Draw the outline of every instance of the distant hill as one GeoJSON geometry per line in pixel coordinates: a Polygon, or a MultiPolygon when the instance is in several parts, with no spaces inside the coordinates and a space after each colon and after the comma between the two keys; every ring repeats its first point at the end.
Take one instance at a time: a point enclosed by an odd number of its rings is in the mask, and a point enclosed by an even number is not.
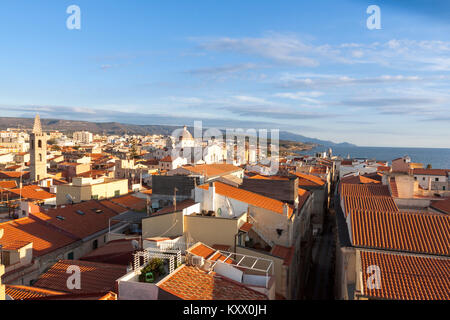
{"type": "Polygon", "coordinates": [[[285,131],[280,131],[280,137],[279,135],[280,140],[299,141],[299,142],[315,144],[323,146],[335,146],[352,147],[356,147],[356,145],[345,142],[341,143],[336,143],[331,141],[312,138],[297,134],[285,131]]]}
{"type": "MultiPolygon", "coordinates": [[[[84,130],[94,133],[111,135],[134,134],[140,135],[155,134],[170,135],[173,131],[182,126],[154,125],[144,125],[126,124],[115,122],[95,122],[75,120],[45,119],[40,118],[44,130],[58,130],[67,133],[84,130]]],[[[307,137],[289,132],[285,131],[280,131],[279,140],[285,140],[325,146],[356,146],[348,143],[338,143],[307,137]]],[[[31,129],[33,127],[34,119],[30,118],[0,117],[0,130],[5,130],[9,128],[31,129]]],[[[193,133],[193,128],[188,129],[193,133]]]]}

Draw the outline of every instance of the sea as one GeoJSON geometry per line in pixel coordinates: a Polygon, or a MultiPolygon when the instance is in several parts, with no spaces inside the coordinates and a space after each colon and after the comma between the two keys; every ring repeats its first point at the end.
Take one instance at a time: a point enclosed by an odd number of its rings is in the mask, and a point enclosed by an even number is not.
{"type": "MultiPolygon", "coordinates": [[[[332,154],[345,158],[349,155],[352,158],[362,158],[375,159],[379,161],[389,161],[390,165],[392,160],[406,155],[410,156],[412,162],[423,163],[425,167],[429,164],[431,164],[432,168],[439,169],[450,169],[450,148],[410,148],[388,147],[370,147],[348,146],[336,146],[332,147],[332,154]]],[[[299,152],[301,154],[307,154],[312,155],[318,152],[323,152],[327,151],[329,147],[319,146],[310,150],[299,152]]]]}

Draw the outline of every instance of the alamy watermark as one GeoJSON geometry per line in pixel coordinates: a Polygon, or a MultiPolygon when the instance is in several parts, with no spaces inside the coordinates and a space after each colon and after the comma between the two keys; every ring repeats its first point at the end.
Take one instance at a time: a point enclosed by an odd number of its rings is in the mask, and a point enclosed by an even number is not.
{"type": "Polygon", "coordinates": [[[375,289],[381,289],[381,271],[379,266],[375,265],[371,265],[367,267],[366,272],[369,276],[366,283],[368,289],[372,290],[375,289]]]}
{"type": "Polygon", "coordinates": [[[79,6],[75,5],[71,5],[66,9],[66,13],[71,15],[67,18],[66,23],[66,25],[67,29],[72,30],[77,29],[75,30],[80,30],[81,28],[81,10],[79,6]]]}
{"type": "Polygon", "coordinates": [[[185,158],[188,164],[195,164],[206,158],[212,151],[215,147],[218,155],[222,155],[225,150],[225,155],[214,161],[238,165],[250,163],[255,164],[259,163],[269,167],[270,174],[273,175],[277,173],[279,168],[279,129],[270,129],[270,140],[267,129],[226,129],[225,138],[222,130],[215,128],[210,128],[203,131],[202,121],[194,121],[194,132],[192,145],[184,146],[183,135],[184,129],[177,129],[172,132],[171,136],[176,139],[174,148],[171,153],[172,159],[176,159],[179,157],[185,158]]]}
{"type": "Polygon", "coordinates": [[[68,278],[66,282],[66,285],[69,290],[71,290],[75,289],[80,290],[81,288],[81,271],[79,266],[75,265],[71,265],[67,268],[66,273],[71,274],[68,278]]]}
{"type": "Polygon", "coordinates": [[[369,30],[380,29],[381,29],[381,10],[379,6],[375,5],[369,5],[366,11],[367,14],[372,14],[367,18],[366,25],[369,30]]]}

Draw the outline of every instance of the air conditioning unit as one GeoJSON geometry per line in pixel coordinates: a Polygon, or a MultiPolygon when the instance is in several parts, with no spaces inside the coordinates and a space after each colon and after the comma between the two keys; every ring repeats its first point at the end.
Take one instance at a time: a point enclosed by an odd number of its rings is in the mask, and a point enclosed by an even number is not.
{"type": "Polygon", "coordinates": [[[204,263],[204,258],[199,256],[192,256],[191,262],[193,266],[200,267],[202,267],[204,263]]]}

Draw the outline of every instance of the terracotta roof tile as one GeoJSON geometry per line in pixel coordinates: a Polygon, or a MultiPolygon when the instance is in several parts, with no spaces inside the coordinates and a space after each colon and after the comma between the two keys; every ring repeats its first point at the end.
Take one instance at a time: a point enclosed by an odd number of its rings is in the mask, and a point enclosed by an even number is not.
{"type": "Polygon", "coordinates": [[[359,211],[354,209],[351,213],[351,237],[353,245],[362,247],[386,249],[438,255],[450,255],[450,216],[430,213],[394,212],[359,211]]]}
{"type": "Polygon", "coordinates": [[[114,291],[115,281],[127,272],[127,268],[124,266],[86,261],[74,260],[60,260],[51,267],[46,273],[42,274],[34,285],[36,287],[72,293],[86,293],[99,292],[114,291]],[[81,289],[68,289],[67,285],[67,281],[71,274],[67,272],[68,267],[74,265],[79,266],[81,273],[81,289]]]}
{"type": "Polygon", "coordinates": [[[358,175],[356,176],[352,176],[341,178],[340,182],[342,183],[357,184],[378,184],[382,183],[378,180],[375,180],[368,177],[358,175]]]}
{"type": "Polygon", "coordinates": [[[241,168],[230,164],[204,164],[200,165],[194,165],[196,166],[189,165],[183,166],[183,168],[193,173],[198,174],[205,175],[208,177],[220,176],[232,173],[238,171],[242,170],[241,168]]]}
{"type": "Polygon", "coordinates": [[[253,225],[253,224],[246,222],[238,229],[245,232],[249,232],[251,229],[253,225]]]}
{"type": "Polygon", "coordinates": [[[197,268],[190,266],[184,265],[157,284],[162,289],[185,300],[266,300],[267,298],[264,294],[260,293],[234,281],[218,276],[213,273],[207,273],[197,268]]]}
{"type": "Polygon", "coordinates": [[[65,293],[56,291],[38,288],[27,286],[5,285],[6,289],[6,294],[10,296],[13,300],[26,300],[36,298],[46,297],[50,296],[61,295],[65,293]]]}
{"type": "Polygon", "coordinates": [[[360,255],[361,261],[363,290],[362,295],[369,297],[387,299],[410,300],[450,300],[450,260],[443,258],[414,256],[399,254],[393,254],[377,252],[361,251],[360,255]],[[368,275],[366,271],[370,265],[377,265],[380,269],[380,277],[381,285],[380,289],[371,289],[367,287],[368,275]]]}
{"type": "Polygon", "coordinates": [[[17,185],[16,181],[0,181],[0,188],[13,189],[17,187],[17,185]]]}
{"type": "Polygon", "coordinates": [[[341,196],[391,196],[390,192],[388,187],[383,185],[378,185],[362,184],[364,185],[355,184],[341,183],[340,186],[340,192],[341,196]]]}
{"type": "Polygon", "coordinates": [[[205,245],[202,243],[198,242],[187,250],[188,252],[197,256],[203,257],[204,259],[208,259],[211,255],[217,251],[210,247],[205,245]]]}
{"type": "Polygon", "coordinates": [[[298,188],[298,210],[300,210],[303,206],[305,202],[306,202],[308,198],[311,194],[310,192],[301,188],[298,188]]]}
{"type": "Polygon", "coordinates": [[[433,201],[431,203],[431,208],[447,214],[450,214],[450,198],[447,198],[443,200],[439,200],[433,201]]]}
{"type": "Polygon", "coordinates": [[[450,169],[428,169],[417,168],[413,169],[413,174],[416,175],[430,175],[443,176],[447,176],[450,171],[450,169]]]}
{"type": "MultiPolygon", "coordinates": [[[[267,197],[245,190],[241,189],[222,183],[218,182],[214,182],[215,192],[219,194],[254,206],[259,207],[278,213],[283,214],[283,208],[285,204],[278,200],[267,197]]],[[[209,185],[205,184],[198,187],[205,190],[209,190],[209,185]]],[[[288,213],[289,217],[292,215],[293,211],[292,207],[288,206],[288,213]]]]}
{"type": "Polygon", "coordinates": [[[26,179],[27,176],[29,176],[29,172],[25,171],[0,171],[0,179],[4,179],[19,178],[22,176],[22,178],[26,179]]]}
{"type": "MultiPolygon", "coordinates": [[[[83,202],[54,209],[50,209],[44,212],[30,214],[30,218],[32,218],[42,222],[56,227],[72,235],[76,238],[82,239],[101,231],[108,229],[109,223],[109,219],[117,215],[117,213],[109,208],[101,204],[101,202],[94,200],[83,202]],[[65,218],[62,221],[59,217],[65,218]]],[[[119,222],[111,221],[111,226],[119,222]]]]}
{"type": "Polygon", "coordinates": [[[399,196],[398,193],[398,189],[395,179],[395,177],[391,177],[393,178],[390,178],[389,182],[392,194],[393,197],[397,197],[399,196]]]}
{"type": "Polygon", "coordinates": [[[24,199],[41,200],[45,200],[53,198],[56,198],[56,195],[50,193],[46,191],[41,187],[36,185],[27,185],[29,186],[24,186],[21,188],[9,190],[11,192],[15,194],[16,195],[20,196],[24,199]]]}
{"type": "Polygon", "coordinates": [[[146,199],[136,197],[130,194],[124,196],[110,199],[108,199],[112,202],[123,206],[131,210],[142,210],[146,209],[147,202],[146,199]]]}
{"type": "Polygon", "coordinates": [[[380,211],[384,212],[385,211],[389,211],[393,212],[395,211],[399,211],[397,206],[394,201],[392,197],[382,196],[372,196],[374,197],[366,196],[344,196],[343,199],[345,208],[344,212],[346,217],[351,210],[367,210],[380,211]]]}
{"type": "Polygon", "coordinates": [[[287,247],[279,245],[276,245],[272,248],[271,253],[271,254],[278,257],[283,259],[284,260],[283,264],[286,265],[290,265],[292,261],[292,259],[294,255],[294,250],[295,250],[293,246],[289,247],[287,247]]]}
{"type": "Polygon", "coordinates": [[[295,175],[299,178],[299,186],[323,186],[325,183],[325,181],[318,177],[314,175],[307,174],[298,172],[290,172],[295,175]]]}
{"type": "Polygon", "coordinates": [[[75,240],[63,234],[52,228],[46,226],[30,218],[22,218],[2,223],[0,225],[0,229],[4,229],[4,235],[0,240],[0,244],[8,247],[10,243],[15,243],[17,241],[33,242],[33,256],[38,257],[73,243],[75,240]]]}
{"type": "MultiPolygon", "coordinates": [[[[197,202],[191,199],[187,199],[176,203],[176,211],[180,211],[193,205],[197,202]]],[[[157,215],[176,212],[175,211],[175,207],[174,205],[170,205],[170,206],[165,207],[154,213],[152,216],[157,215]]]]}

